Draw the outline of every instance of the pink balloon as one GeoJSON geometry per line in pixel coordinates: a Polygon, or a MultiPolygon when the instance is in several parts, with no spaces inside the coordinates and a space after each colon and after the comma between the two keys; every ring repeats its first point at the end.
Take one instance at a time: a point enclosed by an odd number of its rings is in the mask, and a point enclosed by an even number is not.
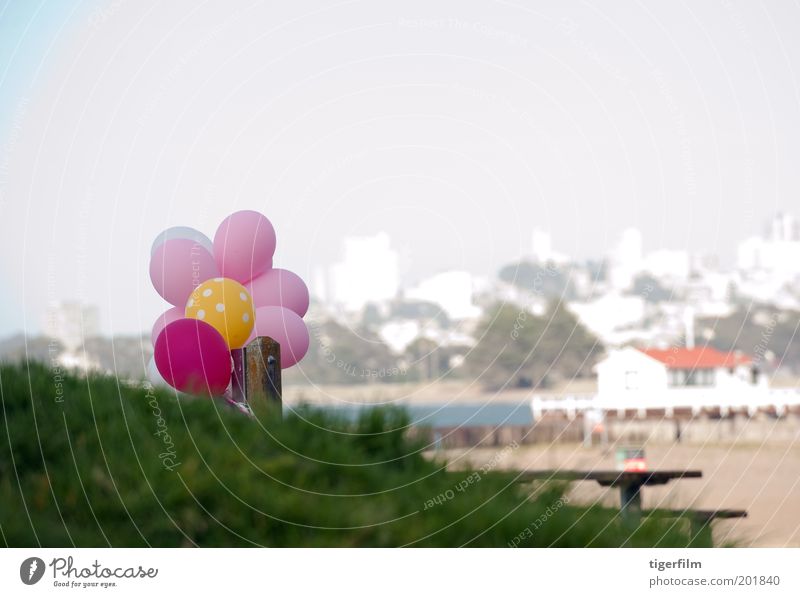
{"type": "Polygon", "coordinates": [[[158,336],[154,349],[154,356],[157,369],[166,382],[179,391],[196,394],[219,395],[224,393],[230,382],[232,369],[230,352],[222,336],[209,324],[196,319],[184,318],[167,324],[158,336]]]}
{"type": "Polygon", "coordinates": [[[247,342],[248,344],[255,338],[261,336],[268,336],[280,344],[281,368],[285,369],[294,365],[302,359],[308,351],[310,340],[308,330],[301,317],[292,310],[276,306],[258,307],[255,312],[255,323],[253,332],[247,342]]]}
{"type": "Polygon", "coordinates": [[[191,239],[170,239],[161,244],[152,255],[150,263],[150,274],[151,280],[156,290],[163,298],[176,307],[184,307],[192,291],[203,282],[220,275],[213,255],[205,248],[191,239]]]}
{"type": "Polygon", "coordinates": [[[216,232],[214,239],[214,255],[219,269],[223,277],[231,278],[243,284],[258,276],[270,268],[276,245],[275,231],[269,220],[263,215],[255,211],[246,210],[233,213],[222,221],[216,232]]]}
{"type": "Polygon", "coordinates": [[[284,269],[270,269],[245,285],[252,297],[255,307],[270,306],[280,306],[290,309],[302,317],[306,314],[309,304],[309,291],[301,278],[292,272],[284,269]]]}
{"type": "Polygon", "coordinates": [[[164,328],[167,325],[172,322],[185,317],[185,309],[181,307],[172,307],[160,315],[157,318],[153,326],[151,334],[151,340],[154,347],[160,333],[164,328]]]}

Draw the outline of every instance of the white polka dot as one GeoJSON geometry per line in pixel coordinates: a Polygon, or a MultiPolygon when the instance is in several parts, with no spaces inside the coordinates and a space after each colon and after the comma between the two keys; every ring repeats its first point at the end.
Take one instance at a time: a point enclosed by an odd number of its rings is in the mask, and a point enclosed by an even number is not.
{"type": "Polygon", "coordinates": [[[210,288],[206,288],[202,293],[204,297],[208,297],[212,295],[212,291],[210,288]]]}
{"type": "Polygon", "coordinates": [[[217,303],[216,306],[216,310],[221,313],[222,312],[224,311],[225,307],[223,303],[217,303]]]}
{"type": "Polygon", "coordinates": [[[242,301],[247,301],[247,295],[245,292],[241,292],[239,296],[242,301]]]}
{"type": "Polygon", "coordinates": [[[187,307],[192,307],[194,303],[194,300],[190,298],[187,304],[187,307]]]}
{"type": "Polygon", "coordinates": [[[203,320],[205,316],[205,312],[203,309],[199,309],[201,310],[198,310],[197,315],[198,319],[203,320]]]}
{"type": "Polygon", "coordinates": [[[242,320],[246,323],[249,322],[250,317],[248,313],[244,313],[242,316],[242,320]]]}
{"type": "Polygon", "coordinates": [[[222,282],[223,280],[223,278],[222,277],[221,277],[214,278],[214,281],[217,282],[222,282]]]}

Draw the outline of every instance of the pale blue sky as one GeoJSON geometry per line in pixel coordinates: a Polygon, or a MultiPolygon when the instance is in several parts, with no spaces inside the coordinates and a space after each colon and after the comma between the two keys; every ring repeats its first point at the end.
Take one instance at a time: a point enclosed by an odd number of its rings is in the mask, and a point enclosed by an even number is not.
{"type": "Polygon", "coordinates": [[[109,2],[8,2],[0,7],[0,184],[4,233],[0,237],[0,269],[5,280],[0,335],[24,329],[35,333],[48,300],[77,299],[98,304],[106,333],[146,329],[165,306],[148,284],[147,263],[151,238],[168,225],[188,225],[212,235],[219,219],[235,209],[259,209],[271,218],[279,234],[276,262],[309,279],[314,268],[338,257],[342,236],[388,232],[405,257],[407,281],[450,267],[487,275],[527,250],[534,225],[550,230],[557,249],[580,257],[601,256],[624,228],[633,225],[643,230],[645,247],[708,250],[730,261],[737,241],[761,229],[763,221],[779,209],[800,211],[800,91],[800,8],[795,2],[558,2],[536,7],[514,2],[237,2],[176,2],[117,0],[109,2]]]}
{"type": "MultiPolygon", "coordinates": [[[[19,141],[23,120],[31,94],[35,92],[36,85],[59,37],[65,30],[69,31],[74,18],[101,5],[101,1],[70,2],[65,0],[5,0],[0,7],[0,212],[3,216],[3,235],[8,234],[7,226],[11,226],[8,187],[12,154],[19,141]]],[[[22,309],[15,293],[7,293],[3,300],[0,312],[0,334],[23,329],[21,318],[22,309]]],[[[0,263],[0,272],[13,287],[18,284],[7,267],[6,261],[18,257],[7,252],[0,263]]]]}

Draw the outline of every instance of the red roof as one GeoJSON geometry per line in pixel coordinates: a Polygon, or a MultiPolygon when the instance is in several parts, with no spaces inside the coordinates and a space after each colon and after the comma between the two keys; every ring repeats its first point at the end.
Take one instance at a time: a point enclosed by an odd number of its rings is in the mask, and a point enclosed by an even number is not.
{"type": "Polygon", "coordinates": [[[705,369],[728,368],[752,363],[751,357],[739,352],[722,352],[710,347],[689,348],[652,349],[639,349],[645,354],[664,364],[670,369],[705,369]]]}

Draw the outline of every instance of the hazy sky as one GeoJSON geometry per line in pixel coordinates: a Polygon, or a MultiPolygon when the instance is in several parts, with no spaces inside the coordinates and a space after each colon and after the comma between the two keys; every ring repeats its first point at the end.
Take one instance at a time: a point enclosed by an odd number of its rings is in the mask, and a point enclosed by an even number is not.
{"type": "Polygon", "coordinates": [[[262,210],[279,232],[275,263],[310,279],[315,266],[337,259],[343,236],[388,232],[404,257],[409,280],[452,267],[486,275],[528,250],[534,226],[551,231],[556,249],[581,257],[602,255],[626,226],[643,230],[645,249],[664,247],[714,251],[729,259],[738,240],[761,229],[764,219],[781,209],[800,212],[800,6],[795,2],[428,2],[282,2],[178,1],[45,2],[0,0],[0,269],[4,280],[0,335],[24,329],[35,333],[49,300],[75,299],[99,304],[106,333],[145,330],[166,306],[151,288],[147,272],[150,242],[161,229],[175,224],[197,227],[211,236],[223,215],[242,208],[262,210]]]}

